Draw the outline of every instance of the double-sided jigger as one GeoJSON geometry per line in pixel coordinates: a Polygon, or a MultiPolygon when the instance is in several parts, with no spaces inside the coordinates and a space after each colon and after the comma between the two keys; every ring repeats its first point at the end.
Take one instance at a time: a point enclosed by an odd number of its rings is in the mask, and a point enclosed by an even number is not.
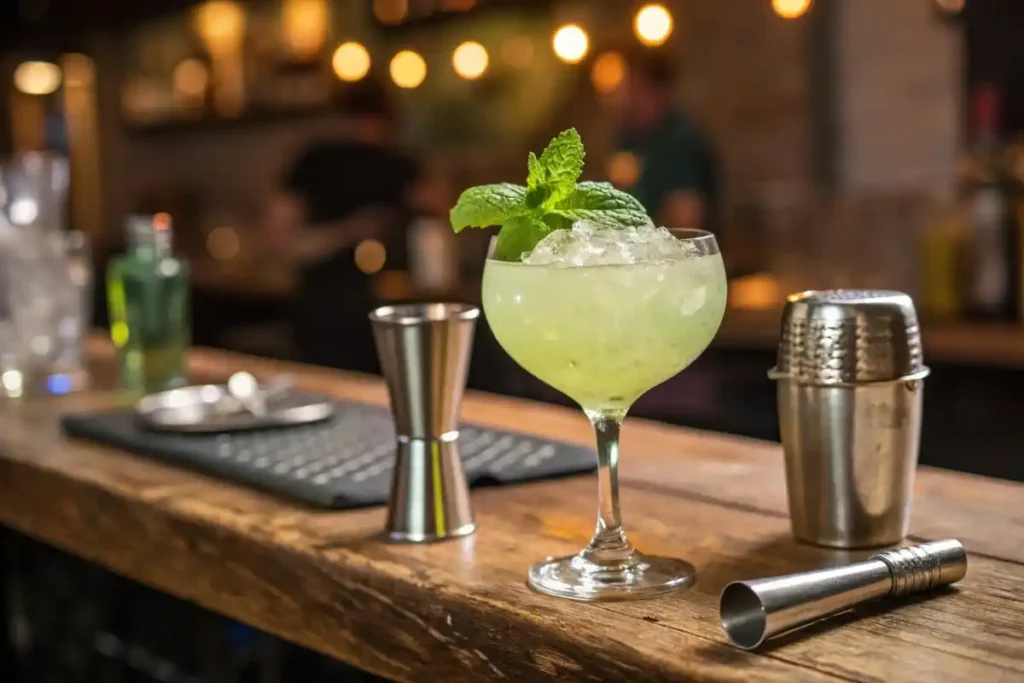
{"type": "Polygon", "coordinates": [[[401,542],[429,542],[471,534],[476,527],[458,448],[458,421],[476,322],[480,309],[468,305],[434,303],[380,307],[370,314],[375,342],[389,396],[397,437],[395,466],[393,471],[386,529],[389,539],[401,542]]]}
{"type": "Polygon", "coordinates": [[[744,649],[754,649],[768,639],[829,615],[843,611],[865,601],[886,596],[897,597],[917,593],[953,583],[963,578],[967,570],[967,555],[960,542],[952,538],[903,548],[888,550],[873,556],[866,561],[843,566],[770,578],[729,583],[722,592],[720,600],[721,621],[731,644],[744,649]]]}

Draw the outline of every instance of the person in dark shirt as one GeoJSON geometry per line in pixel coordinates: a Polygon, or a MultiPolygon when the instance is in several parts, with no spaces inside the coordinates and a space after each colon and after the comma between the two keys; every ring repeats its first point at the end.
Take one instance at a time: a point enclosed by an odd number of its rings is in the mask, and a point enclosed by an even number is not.
{"type": "Polygon", "coordinates": [[[641,202],[659,225],[675,228],[689,227],[716,230],[719,192],[716,164],[712,149],[706,137],[675,105],[677,77],[675,66],[669,55],[645,48],[634,52],[629,56],[624,95],[621,101],[621,130],[619,138],[619,149],[632,155],[636,170],[632,185],[625,188],[641,202]]]}
{"type": "Polygon", "coordinates": [[[374,240],[385,245],[389,259],[404,251],[404,228],[410,220],[420,175],[416,162],[393,145],[395,115],[383,85],[368,79],[348,86],[340,101],[342,111],[336,136],[311,143],[297,158],[282,178],[282,193],[272,201],[269,224],[271,247],[297,267],[299,274],[294,323],[295,341],[301,361],[367,372],[379,371],[367,315],[374,305],[370,277],[356,266],[356,249],[365,241],[374,240]]]}

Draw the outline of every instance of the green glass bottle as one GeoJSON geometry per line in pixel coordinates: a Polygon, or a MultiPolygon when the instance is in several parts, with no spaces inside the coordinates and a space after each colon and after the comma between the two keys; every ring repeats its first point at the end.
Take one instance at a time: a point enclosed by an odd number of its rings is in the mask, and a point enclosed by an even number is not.
{"type": "Polygon", "coordinates": [[[120,388],[136,393],[152,393],[185,385],[187,374],[187,353],[191,337],[191,327],[187,263],[174,257],[172,253],[172,231],[169,218],[165,213],[152,216],[132,216],[127,219],[128,251],[109,265],[107,276],[107,288],[112,339],[118,354],[120,388]]]}

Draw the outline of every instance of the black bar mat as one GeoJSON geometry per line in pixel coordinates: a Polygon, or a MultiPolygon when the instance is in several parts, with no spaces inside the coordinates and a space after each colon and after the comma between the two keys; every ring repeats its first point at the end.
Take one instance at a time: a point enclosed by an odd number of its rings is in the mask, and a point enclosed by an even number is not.
{"type": "MultiPolygon", "coordinates": [[[[395,433],[389,410],[354,402],[336,402],[336,415],[328,421],[304,426],[214,434],[185,434],[148,431],[137,422],[133,409],[121,408],[109,411],[61,416],[63,433],[222,476],[228,479],[318,506],[341,509],[386,503],[394,457],[395,433]]],[[[505,485],[593,471],[597,462],[592,450],[522,434],[469,425],[460,430],[459,447],[470,486],[505,485]]]]}

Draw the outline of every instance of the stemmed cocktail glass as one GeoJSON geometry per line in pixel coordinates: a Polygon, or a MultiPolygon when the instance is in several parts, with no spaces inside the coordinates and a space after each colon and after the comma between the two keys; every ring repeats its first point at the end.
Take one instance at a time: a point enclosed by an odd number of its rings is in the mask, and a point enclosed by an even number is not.
{"type": "Polygon", "coordinates": [[[580,553],[535,564],[529,572],[529,583],[536,591],[577,600],[619,599],[649,596],[689,585],[694,579],[694,567],[681,559],[645,555],[635,550],[624,532],[620,517],[618,492],[619,430],[628,410],[643,393],[687,367],[706,348],[719,328],[726,304],[726,276],[717,242],[712,234],[695,230],[670,231],[676,241],[663,259],[649,250],[618,264],[584,265],[563,261],[538,264],[488,259],[483,279],[483,305],[489,325],[506,352],[531,374],[578,402],[595,429],[598,461],[598,519],[593,539],[580,553]]]}

